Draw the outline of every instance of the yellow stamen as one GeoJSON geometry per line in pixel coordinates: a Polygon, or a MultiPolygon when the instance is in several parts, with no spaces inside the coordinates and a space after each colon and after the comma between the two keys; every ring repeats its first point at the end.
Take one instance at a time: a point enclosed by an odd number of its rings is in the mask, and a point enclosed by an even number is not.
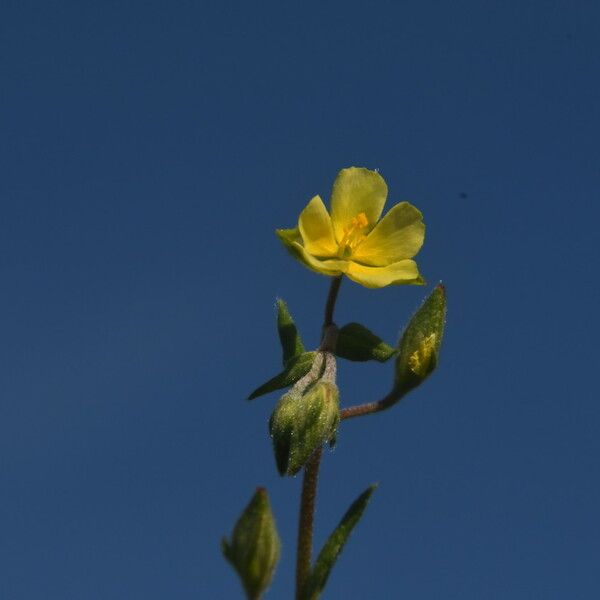
{"type": "Polygon", "coordinates": [[[342,239],[339,244],[340,251],[338,255],[345,257],[349,256],[353,251],[367,236],[361,232],[369,225],[368,219],[365,213],[361,212],[352,219],[349,225],[344,228],[344,234],[342,239]]]}

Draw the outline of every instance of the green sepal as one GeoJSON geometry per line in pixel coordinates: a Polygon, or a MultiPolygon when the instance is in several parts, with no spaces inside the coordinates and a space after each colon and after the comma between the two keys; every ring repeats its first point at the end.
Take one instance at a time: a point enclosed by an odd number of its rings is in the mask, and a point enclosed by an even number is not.
{"type": "Polygon", "coordinates": [[[317,352],[312,351],[310,352],[305,352],[291,359],[283,371],[256,389],[249,395],[248,400],[254,399],[260,396],[292,385],[310,371],[317,352]]]}
{"type": "Polygon", "coordinates": [[[290,460],[292,443],[295,433],[294,428],[297,420],[296,416],[302,396],[297,390],[292,390],[282,396],[271,415],[269,421],[269,432],[272,439],[274,456],[278,473],[282,476],[286,474],[290,460]]]}
{"type": "Polygon", "coordinates": [[[302,341],[296,326],[285,302],[281,299],[277,299],[276,303],[277,307],[277,324],[278,332],[283,353],[283,365],[286,366],[289,361],[305,352],[305,348],[302,341]]]}
{"type": "Polygon", "coordinates": [[[317,558],[314,566],[304,588],[302,596],[303,600],[316,600],[322,592],[332,569],[337,559],[355,526],[359,522],[372,494],[378,485],[374,484],[366,489],[352,504],[325,543],[317,558]]]}
{"type": "Polygon", "coordinates": [[[439,284],[426,299],[411,319],[404,331],[399,342],[398,355],[395,365],[395,378],[392,396],[397,401],[410,391],[422,383],[435,369],[439,362],[439,355],[444,332],[446,313],[446,297],[444,285],[439,284]]]}
{"type": "Polygon", "coordinates": [[[397,350],[388,344],[361,324],[355,323],[350,323],[339,329],[336,345],[335,355],[353,361],[364,361],[375,360],[380,362],[384,362],[388,360],[396,354],[397,350]]]}
{"type": "Polygon", "coordinates": [[[339,390],[333,382],[319,380],[302,395],[298,390],[293,389],[282,397],[274,409],[269,422],[269,428],[273,443],[273,447],[277,469],[280,475],[294,475],[306,464],[316,449],[335,437],[336,431],[339,421],[339,390]]]}
{"type": "Polygon", "coordinates": [[[223,537],[221,544],[222,553],[238,574],[245,590],[248,600],[258,600],[269,585],[279,559],[281,545],[266,490],[258,487],[255,494],[240,516],[234,528],[230,541],[223,537]]]}

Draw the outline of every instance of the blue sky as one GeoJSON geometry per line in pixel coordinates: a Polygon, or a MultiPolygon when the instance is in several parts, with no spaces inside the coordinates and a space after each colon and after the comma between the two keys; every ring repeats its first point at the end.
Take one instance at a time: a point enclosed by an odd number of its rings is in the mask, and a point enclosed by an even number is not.
{"type": "MultiPolygon", "coordinates": [[[[0,12],[0,203],[1,326],[0,366],[0,597],[12,600],[228,599],[241,597],[239,583],[219,554],[219,544],[258,484],[268,488],[283,541],[283,558],[269,598],[291,597],[299,480],[278,478],[266,426],[276,395],[245,403],[248,392],[277,371],[280,359],[274,326],[274,299],[285,297],[308,345],[316,346],[328,281],[293,262],[279,245],[272,230],[291,226],[314,193],[326,198],[338,169],[352,165],[379,169],[390,187],[389,204],[408,199],[424,212],[428,237],[417,260],[430,286],[368,290],[344,281],[338,302],[337,322],[360,321],[391,342],[437,280],[447,285],[449,312],[441,365],[432,379],[389,412],[342,424],[337,449],[324,457],[317,515],[317,544],[321,543],[355,496],[374,480],[381,484],[331,577],[325,598],[587,599],[600,594],[598,350],[598,251],[600,8],[592,2],[176,2],[6,2],[0,12]]],[[[343,406],[376,399],[388,390],[392,366],[339,364],[343,406]]]]}

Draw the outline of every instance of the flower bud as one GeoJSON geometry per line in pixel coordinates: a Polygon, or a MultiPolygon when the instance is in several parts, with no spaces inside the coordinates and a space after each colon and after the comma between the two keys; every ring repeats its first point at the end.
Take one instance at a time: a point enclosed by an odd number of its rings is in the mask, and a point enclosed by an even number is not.
{"type": "Polygon", "coordinates": [[[281,545],[272,513],[267,493],[264,488],[257,488],[256,492],[235,525],[230,542],[224,537],[222,541],[222,552],[238,574],[249,600],[258,600],[269,585],[279,558],[281,545]]]}
{"type": "Polygon", "coordinates": [[[330,381],[319,380],[302,395],[296,390],[292,390],[282,397],[272,413],[269,425],[272,439],[277,468],[281,475],[294,475],[304,466],[316,449],[326,442],[334,438],[339,420],[339,392],[337,386],[330,381]]]}
{"type": "Polygon", "coordinates": [[[398,400],[409,391],[422,383],[433,371],[437,366],[444,329],[446,309],[445,288],[440,284],[433,291],[417,311],[406,328],[399,344],[399,354],[396,361],[394,392],[398,400]]]}

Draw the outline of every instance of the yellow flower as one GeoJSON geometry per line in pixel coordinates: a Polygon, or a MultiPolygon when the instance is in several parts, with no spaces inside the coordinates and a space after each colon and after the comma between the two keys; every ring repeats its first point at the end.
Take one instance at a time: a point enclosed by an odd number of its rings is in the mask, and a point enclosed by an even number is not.
{"type": "Polygon", "coordinates": [[[416,255],[423,243],[425,228],[420,211],[406,201],[397,204],[379,221],[387,196],[387,185],[379,173],[363,168],[352,167],[340,171],[334,183],[331,196],[331,216],[319,196],[315,196],[301,213],[296,228],[276,230],[277,235],[292,255],[310,269],[329,276],[347,275],[351,279],[365,287],[378,288],[394,284],[423,284],[424,282],[412,257],[416,255]]]}

